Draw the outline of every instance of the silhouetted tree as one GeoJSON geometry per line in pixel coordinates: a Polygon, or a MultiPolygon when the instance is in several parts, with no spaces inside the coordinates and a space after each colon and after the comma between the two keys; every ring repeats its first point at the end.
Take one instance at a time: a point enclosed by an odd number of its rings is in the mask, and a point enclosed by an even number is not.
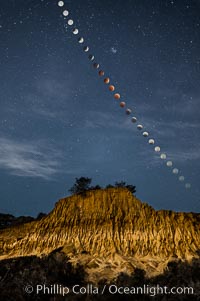
{"type": "Polygon", "coordinates": [[[123,181],[119,182],[116,181],[115,183],[115,187],[126,187],[126,182],[123,181]]]}
{"type": "Polygon", "coordinates": [[[105,187],[108,188],[114,188],[114,186],[110,184],[109,184],[105,187]]]}
{"type": "Polygon", "coordinates": [[[90,190],[98,190],[102,189],[100,185],[98,185],[90,187],[89,191],[90,190]]]}
{"type": "Polygon", "coordinates": [[[136,191],[136,186],[130,185],[126,185],[126,187],[133,195],[136,191]]]}
{"type": "Polygon", "coordinates": [[[80,177],[82,178],[76,178],[76,182],[75,183],[69,190],[72,194],[84,194],[90,189],[90,185],[92,181],[92,179],[90,178],[84,177],[80,177]]]}
{"type": "Polygon", "coordinates": [[[115,182],[115,187],[127,188],[133,195],[136,191],[136,186],[130,185],[126,185],[126,182],[122,181],[120,182],[115,182]]]}
{"type": "Polygon", "coordinates": [[[36,220],[40,220],[47,215],[48,214],[46,214],[42,212],[40,212],[37,217],[36,220]]]}

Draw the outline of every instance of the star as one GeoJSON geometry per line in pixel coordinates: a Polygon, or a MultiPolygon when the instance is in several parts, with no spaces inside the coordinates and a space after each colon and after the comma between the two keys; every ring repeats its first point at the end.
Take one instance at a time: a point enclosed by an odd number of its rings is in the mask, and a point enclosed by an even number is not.
{"type": "Polygon", "coordinates": [[[117,53],[117,49],[115,47],[111,47],[110,51],[114,54],[116,54],[117,53]]]}

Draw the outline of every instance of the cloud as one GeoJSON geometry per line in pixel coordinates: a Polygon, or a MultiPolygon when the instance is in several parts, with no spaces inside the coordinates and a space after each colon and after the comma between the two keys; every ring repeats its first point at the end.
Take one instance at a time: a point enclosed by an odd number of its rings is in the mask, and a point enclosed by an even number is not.
{"type": "MultiPolygon", "coordinates": [[[[167,154],[167,158],[174,161],[174,163],[181,164],[187,161],[198,161],[200,158],[200,146],[197,135],[199,131],[200,126],[199,122],[191,122],[187,121],[183,122],[179,121],[170,122],[166,120],[161,120],[159,121],[152,118],[143,118],[142,123],[145,127],[150,133],[150,137],[154,138],[157,144],[161,146],[161,150],[167,154]],[[191,137],[191,132],[193,136],[192,140],[188,137],[191,137]],[[195,146],[194,144],[194,140],[196,140],[195,146]],[[166,146],[162,147],[163,143],[166,146]]],[[[92,118],[90,118],[86,121],[85,126],[87,128],[107,128],[118,129],[124,131],[129,131],[134,129],[135,125],[131,123],[130,119],[115,118],[115,114],[100,112],[91,112],[87,115],[92,118]]],[[[161,160],[159,154],[155,153],[151,148],[145,148],[141,145],[139,140],[137,140],[140,148],[140,153],[143,154],[143,158],[150,162],[153,166],[159,164],[161,160]]],[[[117,131],[119,135],[124,135],[121,131],[117,131]]],[[[135,139],[138,139],[138,136],[135,136],[135,139]]]]}
{"type": "Polygon", "coordinates": [[[121,129],[130,130],[133,128],[133,124],[132,124],[130,119],[125,118],[124,119],[122,115],[120,116],[114,113],[114,114],[106,112],[104,112],[90,111],[89,113],[88,111],[88,116],[86,120],[85,121],[85,127],[88,128],[108,128],[121,129]]]}
{"type": "Polygon", "coordinates": [[[145,127],[146,129],[151,131],[155,134],[159,136],[164,136],[170,138],[176,137],[178,139],[183,139],[187,137],[188,139],[188,132],[190,135],[192,131],[194,139],[195,134],[198,134],[200,127],[200,122],[193,120],[195,121],[190,121],[186,120],[182,121],[174,120],[173,121],[165,119],[161,120],[156,120],[155,118],[151,117],[143,117],[142,119],[142,123],[145,127]]]}
{"type": "Polygon", "coordinates": [[[24,142],[20,142],[5,138],[0,138],[0,168],[4,169],[13,175],[28,177],[38,177],[43,179],[48,180],[52,179],[55,175],[61,171],[60,166],[60,160],[62,156],[58,151],[51,147],[49,152],[44,143],[24,142]]]}
{"type": "Polygon", "coordinates": [[[46,99],[49,101],[56,98],[57,102],[58,100],[62,101],[71,96],[71,85],[72,85],[70,81],[67,81],[67,83],[62,79],[58,80],[52,79],[41,79],[35,82],[35,92],[42,96],[45,96],[45,100],[46,99]]]}
{"type": "Polygon", "coordinates": [[[190,116],[197,113],[199,117],[199,113],[200,97],[191,97],[193,96],[188,97],[187,95],[182,95],[182,97],[181,101],[178,106],[176,105],[174,105],[174,110],[177,110],[177,112],[184,113],[188,115],[186,116],[190,116]]]}
{"type": "Polygon", "coordinates": [[[31,114],[35,113],[37,118],[39,117],[43,119],[44,120],[53,120],[57,119],[60,123],[62,121],[62,117],[64,114],[65,112],[66,114],[69,112],[63,111],[52,111],[51,109],[47,108],[41,108],[41,106],[37,105],[32,105],[31,110],[31,114]]]}
{"type": "Polygon", "coordinates": [[[196,146],[193,150],[189,150],[187,151],[179,149],[180,150],[173,151],[173,150],[168,152],[170,158],[171,158],[177,162],[181,162],[185,163],[187,161],[198,161],[200,158],[200,146],[196,146]]]}
{"type": "Polygon", "coordinates": [[[167,160],[165,161],[166,163],[168,159],[169,160],[174,162],[174,164],[178,164],[185,165],[186,163],[190,163],[190,162],[194,164],[199,165],[200,155],[200,145],[196,145],[193,149],[188,149],[186,150],[180,147],[170,146],[166,147],[168,148],[163,148],[161,147],[161,152],[159,153],[155,153],[154,150],[146,149],[147,150],[142,150],[141,152],[144,156],[144,158],[152,158],[152,152],[154,152],[153,157],[152,161],[151,159],[151,164],[154,165],[160,164],[161,160],[160,155],[161,153],[165,153],[167,156],[167,160]]]}

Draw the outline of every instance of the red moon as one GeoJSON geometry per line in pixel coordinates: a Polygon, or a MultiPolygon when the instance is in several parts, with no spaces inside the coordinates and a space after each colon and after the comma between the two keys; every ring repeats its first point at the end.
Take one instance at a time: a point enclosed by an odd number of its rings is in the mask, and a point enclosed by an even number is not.
{"type": "Polygon", "coordinates": [[[104,71],[102,70],[99,71],[99,76],[104,76],[104,71]]]}
{"type": "Polygon", "coordinates": [[[109,84],[110,80],[109,78],[105,78],[104,81],[105,84],[109,84]]]}
{"type": "Polygon", "coordinates": [[[110,84],[109,89],[112,93],[115,89],[116,88],[112,85],[111,86],[110,84]]]}
{"type": "Polygon", "coordinates": [[[124,103],[126,102],[121,102],[120,105],[121,108],[124,108],[126,104],[124,103]]]}
{"type": "Polygon", "coordinates": [[[119,98],[120,100],[120,96],[121,97],[119,93],[115,93],[117,94],[114,94],[114,98],[118,100],[119,98]]]}

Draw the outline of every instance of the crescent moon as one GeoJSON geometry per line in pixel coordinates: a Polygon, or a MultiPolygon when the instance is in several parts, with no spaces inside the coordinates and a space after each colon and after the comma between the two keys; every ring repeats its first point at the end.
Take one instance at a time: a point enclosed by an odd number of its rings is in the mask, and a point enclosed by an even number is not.
{"type": "Polygon", "coordinates": [[[84,38],[82,37],[80,37],[78,41],[81,45],[84,41],[84,38]]]}
{"type": "Polygon", "coordinates": [[[85,46],[84,49],[85,52],[88,52],[89,51],[89,47],[87,46],[85,46]]]}
{"type": "Polygon", "coordinates": [[[79,33],[79,32],[77,28],[76,27],[73,31],[73,34],[76,35],[79,33]]]}

